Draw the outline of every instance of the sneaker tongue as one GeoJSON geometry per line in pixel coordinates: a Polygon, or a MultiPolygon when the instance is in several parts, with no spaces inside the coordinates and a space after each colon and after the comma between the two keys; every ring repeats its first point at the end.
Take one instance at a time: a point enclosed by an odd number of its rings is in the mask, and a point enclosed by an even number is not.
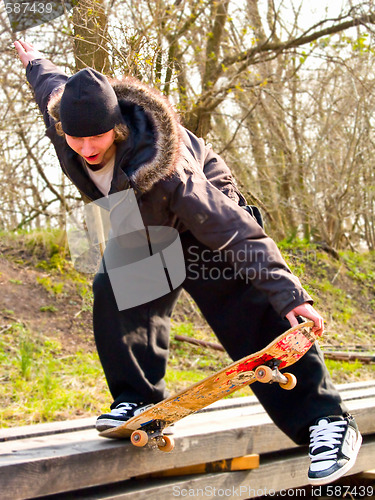
{"type": "Polygon", "coordinates": [[[126,408],[133,407],[137,406],[137,404],[135,403],[121,403],[116,406],[116,409],[126,407],[126,408]]]}
{"type": "MultiPolygon", "coordinates": [[[[328,417],[324,417],[317,419],[315,426],[322,429],[321,431],[317,429],[318,434],[324,432],[324,428],[331,423],[336,422],[341,422],[345,420],[342,416],[329,416],[328,417]]],[[[325,452],[328,452],[332,450],[332,446],[329,446],[323,434],[321,434],[321,439],[315,441],[314,446],[314,455],[319,455],[325,452]]],[[[329,437],[329,432],[328,435],[329,437]]]]}
{"type": "Polygon", "coordinates": [[[345,419],[341,416],[327,416],[329,417],[325,417],[317,419],[316,424],[316,425],[323,426],[329,423],[338,421],[342,421],[345,419]]]}

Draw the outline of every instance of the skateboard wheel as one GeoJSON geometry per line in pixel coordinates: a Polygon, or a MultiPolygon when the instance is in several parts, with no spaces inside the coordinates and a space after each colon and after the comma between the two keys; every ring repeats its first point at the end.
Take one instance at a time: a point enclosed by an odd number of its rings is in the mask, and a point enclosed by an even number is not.
{"type": "Polygon", "coordinates": [[[158,445],[159,450],[163,451],[164,452],[169,452],[173,450],[175,445],[174,439],[173,438],[169,436],[163,435],[164,445],[158,445]]]}
{"type": "Polygon", "coordinates": [[[286,390],[290,390],[294,388],[295,387],[297,383],[297,379],[296,376],[290,373],[283,373],[283,375],[289,380],[285,383],[279,383],[280,387],[286,390]]]}
{"type": "Polygon", "coordinates": [[[148,435],[145,431],[141,430],[136,430],[138,431],[134,431],[131,435],[131,442],[134,446],[141,447],[145,446],[148,442],[148,435]]]}
{"type": "Polygon", "coordinates": [[[256,380],[263,383],[267,383],[271,381],[273,377],[273,373],[271,368],[267,366],[263,365],[256,367],[254,374],[255,373],[256,380]]]}

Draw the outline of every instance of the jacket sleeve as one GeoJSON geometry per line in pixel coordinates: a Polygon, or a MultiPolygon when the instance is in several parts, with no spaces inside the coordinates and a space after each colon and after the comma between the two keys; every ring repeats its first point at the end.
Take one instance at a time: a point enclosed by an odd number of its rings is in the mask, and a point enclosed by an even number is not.
{"type": "Polygon", "coordinates": [[[29,63],[26,69],[26,75],[29,82],[33,89],[36,101],[43,116],[47,130],[54,122],[48,113],[47,106],[50,96],[54,90],[66,83],[68,76],[63,71],[56,67],[53,63],[46,59],[35,59],[29,63]]]}
{"type": "Polygon", "coordinates": [[[212,250],[222,251],[226,261],[234,267],[237,275],[242,277],[252,284],[258,289],[266,293],[273,307],[282,317],[293,309],[305,302],[313,303],[308,293],[303,289],[299,280],[290,270],[273,240],[267,235],[251,215],[212,184],[194,162],[185,157],[170,184],[172,191],[170,195],[171,203],[170,208],[184,225],[202,243],[212,250]]]}

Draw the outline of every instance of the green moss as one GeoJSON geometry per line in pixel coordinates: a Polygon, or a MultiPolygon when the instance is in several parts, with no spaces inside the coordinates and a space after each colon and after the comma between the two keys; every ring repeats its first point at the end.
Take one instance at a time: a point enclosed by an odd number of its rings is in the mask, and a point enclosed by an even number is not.
{"type": "Polygon", "coordinates": [[[37,277],[37,283],[39,283],[46,291],[52,295],[59,295],[63,293],[64,287],[64,283],[62,282],[56,282],[54,283],[50,277],[37,277]]]}
{"type": "Polygon", "coordinates": [[[72,356],[64,355],[61,344],[54,340],[45,339],[32,333],[21,324],[14,324],[11,331],[7,332],[0,341],[1,381],[7,373],[7,384],[0,384],[0,425],[4,427],[57,420],[88,413],[99,414],[104,405],[108,406],[111,399],[105,384],[100,362],[96,353],[78,353],[72,356]]]}
{"type": "Polygon", "coordinates": [[[55,306],[51,305],[46,305],[48,306],[41,306],[40,309],[41,312],[50,312],[54,313],[58,311],[58,310],[55,306]]]}

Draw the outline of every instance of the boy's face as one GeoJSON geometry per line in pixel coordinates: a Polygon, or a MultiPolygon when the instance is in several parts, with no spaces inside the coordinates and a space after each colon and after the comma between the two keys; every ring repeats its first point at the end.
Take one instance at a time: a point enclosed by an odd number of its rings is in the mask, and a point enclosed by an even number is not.
{"type": "Polygon", "coordinates": [[[65,138],[70,148],[83,157],[93,170],[100,168],[112,157],[116,150],[116,146],[114,142],[115,138],[115,133],[113,128],[111,130],[103,134],[87,137],[76,137],[65,134],[65,138]]]}

